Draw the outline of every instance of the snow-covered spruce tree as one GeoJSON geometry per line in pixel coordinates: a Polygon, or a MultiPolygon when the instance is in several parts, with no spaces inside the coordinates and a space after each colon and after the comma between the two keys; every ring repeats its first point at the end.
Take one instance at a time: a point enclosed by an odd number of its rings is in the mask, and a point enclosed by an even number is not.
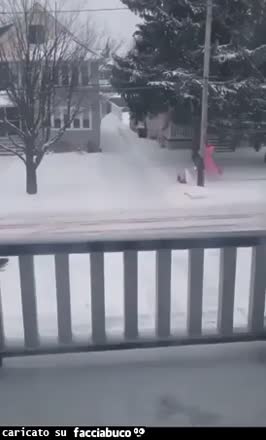
{"type": "MultiPolygon", "coordinates": [[[[138,119],[149,112],[154,113],[171,109],[175,120],[193,122],[197,132],[200,118],[202,86],[204,44],[206,13],[206,0],[122,0],[130,9],[141,17],[142,21],[135,34],[135,45],[124,58],[115,57],[112,82],[115,88],[122,93],[133,115],[138,119]]],[[[209,110],[210,124],[238,126],[240,119],[252,119],[258,123],[266,116],[266,89],[263,87],[266,73],[266,0],[213,0],[212,46],[211,55],[209,98],[209,110]]]]}

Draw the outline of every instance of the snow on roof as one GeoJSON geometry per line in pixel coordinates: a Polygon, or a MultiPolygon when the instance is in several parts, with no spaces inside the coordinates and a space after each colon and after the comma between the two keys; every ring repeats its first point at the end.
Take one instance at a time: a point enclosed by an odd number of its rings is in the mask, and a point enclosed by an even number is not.
{"type": "Polygon", "coordinates": [[[82,45],[78,42],[71,39],[68,41],[63,41],[57,43],[52,39],[42,45],[39,43],[37,51],[35,45],[30,46],[29,54],[31,60],[38,59],[45,59],[46,57],[52,59],[56,54],[56,58],[63,61],[71,60],[72,56],[77,57],[80,55],[82,60],[87,61],[87,60],[96,59],[96,56],[87,48],[82,45]]]}
{"type": "Polygon", "coordinates": [[[126,107],[127,105],[127,104],[123,97],[119,96],[117,97],[113,97],[109,99],[110,102],[115,104],[120,107],[126,107]]]}
{"type": "MultiPolygon", "coordinates": [[[[32,8],[33,12],[38,12],[46,13],[47,17],[51,19],[58,24],[59,33],[57,49],[59,54],[63,47],[64,53],[66,52],[65,46],[67,41],[67,50],[69,54],[79,46],[86,54],[85,59],[100,59],[101,55],[92,49],[69,29],[61,23],[58,19],[54,17],[53,13],[48,10],[37,2],[35,2],[32,8]],[[62,35],[62,40],[60,43],[60,35],[62,35]]],[[[55,42],[54,37],[52,31],[50,39],[45,43],[46,49],[43,44],[38,46],[41,48],[39,51],[39,55],[41,55],[42,46],[46,50],[50,48],[52,49],[55,42]]],[[[5,35],[8,30],[14,26],[14,23],[10,23],[0,27],[0,38],[5,35]]],[[[14,60],[14,55],[7,57],[14,60]]],[[[32,52],[34,52],[34,45],[32,45],[32,52]]],[[[13,37],[16,38],[16,30],[13,37]]],[[[52,30],[54,27],[52,24],[52,30]]]]}
{"type": "Polygon", "coordinates": [[[110,93],[105,93],[105,96],[109,97],[108,98],[108,99],[121,98],[121,94],[117,93],[113,93],[114,92],[110,93]]]}

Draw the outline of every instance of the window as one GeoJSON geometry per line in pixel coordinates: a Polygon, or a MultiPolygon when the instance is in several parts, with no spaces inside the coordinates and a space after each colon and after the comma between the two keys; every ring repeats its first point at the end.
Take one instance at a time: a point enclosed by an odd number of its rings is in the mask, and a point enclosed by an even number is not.
{"type": "Polygon", "coordinates": [[[91,124],[91,112],[89,110],[85,110],[87,111],[84,111],[83,116],[83,128],[85,128],[89,129],[91,124]]]}
{"type": "Polygon", "coordinates": [[[1,90],[5,90],[8,86],[10,81],[10,73],[8,63],[4,62],[0,63],[0,88],[1,90]]]}
{"type": "Polygon", "coordinates": [[[10,79],[12,82],[13,83],[18,84],[19,87],[21,84],[21,66],[19,62],[11,62],[9,65],[10,79]]]}
{"type": "MultiPolygon", "coordinates": [[[[52,128],[57,129],[63,128],[66,124],[68,129],[74,130],[91,129],[92,127],[92,113],[91,108],[85,109],[82,113],[82,111],[74,117],[70,124],[68,123],[69,119],[67,108],[60,107],[56,109],[52,119],[52,128]]],[[[70,112],[70,118],[72,113],[74,112],[70,112]]]]}
{"type": "Polygon", "coordinates": [[[99,73],[99,80],[103,81],[107,81],[110,80],[110,75],[111,77],[110,73],[105,70],[100,70],[99,73]]]}
{"type": "Polygon", "coordinates": [[[89,83],[89,65],[87,63],[83,63],[81,67],[81,82],[82,86],[87,86],[89,83]]]}
{"type": "Polygon", "coordinates": [[[65,86],[69,86],[69,67],[65,62],[64,65],[63,64],[61,72],[62,78],[62,85],[65,86]]]}
{"type": "Polygon", "coordinates": [[[53,125],[55,129],[60,129],[62,125],[61,120],[61,113],[59,108],[55,110],[54,119],[54,123],[53,125]]]}
{"type": "Polygon", "coordinates": [[[59,71],[59,67],[57,66],[55,66],[53,70],[53,81],[54,85],[58,85],[57,86],[60,84],[59,81],[59,75],[60,77],[59,71]]]}
{"type": "Polygon", "coordinates": [[[73,65],[72,70],[71,84],[73,87],[77,87],[79,84],[79,70],[78,66],[74,66],[73,65]]]}
{"type": "Polygon", "coordinates": [[[47,117],[44,117],[43,122],[43,127],[46,128],[51,128],[51,117],[50,113],[45,116],[47,117]]]}
{"type": "Polygon", "coordinates": [[[42,25],[30,25],[29,28],[29,43],[32,44],[43,44],[45,41],[45,27],[42,25]]]}
{"type": "Polygon", "coordinates": [[[54,122],[54,128],[59,129],[61,128],[61,119],[57,118],[56,118],[54,122]]]}
{"type": "Polygon", "coordinates": [[[90,66],[87,62],[83,63],[79,66],[72,66],[66,62],[62,62],[61,66],[57,66],[54,72],[54,84],[67,87],[72,84],[74,87],[83,86],[88,86],[90,82],[90,66]]]}
{"type": "Polygon", "coordinates": [[[73,128],[77,129],[81,128],[81,122],[79,118],[75,118],[73,122],[73,128]]]}
{"type": "Polygon", "coordinates": [[[64,121],[63,123],[65,127],[66,125],[66,128],[71,128],[71,123],[70,125],[69,121],[71,117],[71,113],[70,115],[67,109],[64,109],[64,121]]]}
{"type": "MultiPolygon", "coordinates": [[[[19,110],[15,107],[9,107],[7,108],[1,108],[0,111],[0,119],[3,119],[2,120],[6,117],[8,121],[14,125],[15,127],[20,128],[20,121],[18,111],[19,110]]],[[[8,126],[4,123],[0,123],[0,137],[6,137],[9,133],[9,135],[13,135],[17,134],[16,129],[12,129],[14,128],[8,126]]]]}
{"type": "MultiPolygon", "coordinates": [[[[7,133],[6,132],[6,124],[2,122],[0,124],[0,137],[5,137],[7,133]]],[[[5,116],[5,110],[4,108],[0,108],[0,119],[3,120],[5,116]]]]}
{"type": "MultiPolygon", "coordinates": [[[[6,109],[6,114],[7,118],[12,124],[18,128],[20,127],[20,123],[19,118],[18,109],[14,107],[15,108],[11,107],[6,109]]],[[[8,134],[16,134],[16,130],[10,129],[10,133],[8,134]]]]}

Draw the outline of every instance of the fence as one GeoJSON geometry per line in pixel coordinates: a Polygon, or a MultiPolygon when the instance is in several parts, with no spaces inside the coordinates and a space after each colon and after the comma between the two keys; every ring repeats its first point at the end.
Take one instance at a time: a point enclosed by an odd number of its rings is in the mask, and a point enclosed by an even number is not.
{"type": "Polygon", "coordinates": [[[16,244],[0,245],[0,256],[18,256],[20,286],[24,335],[24,343],[10,346],[5,339],[5,315],[0,306],[0,358],[22,355],[92,351],[169,346],[240,341],[265,339],[264,316],[266,276],[265,271],[266,234],[260,233],[249,234],[216,234],[198,237],[163,239],[135,239],[124,241],[115,240],[87,242],[16,244]],[[86,343],[81,343],[73,339],[71,316],[70,268],[69,257],[73,254],[90,254],[91,307],[90,308],[92,333],[91,340],[86,343]],[[40,343],[36,303],[36,291],[34,257],[40,255],[50,255],[54,256],[58,331],[56,343],[40,343]],[[123,252],[124,329],[122,337],[109,338],[106,333],[105,294],[104,257],[105,252],[112,253],[123,252]],[[138,320],[138,251],[156,251],[155,273],[156,283],[155,331],[153,336],[139,335],[138,320]],[[171,302],[171,254],[173,250],[188,250],[188,264],[187,327],[186,334],[172,335],[170,324],[171,302]],[[205,249],[220,249],[220,256],[217,330],[208,334],[202,330],[203,274],[205,249]],[[233,326],[235,281],[236,276],[237,248],[252,247],[252,254],[247,327],[238,329],[233,326]]]}

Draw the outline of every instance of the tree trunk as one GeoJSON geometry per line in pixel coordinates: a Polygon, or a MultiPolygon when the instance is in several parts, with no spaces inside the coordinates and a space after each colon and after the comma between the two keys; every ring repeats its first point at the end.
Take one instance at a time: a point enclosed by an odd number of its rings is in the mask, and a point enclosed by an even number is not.
{"type": "Polygon", "coordinates": [[[37,194],[37,176],[36,169],[33,162],[28,160],[26,166],[26,188],[27,194],[33,195],[37,194]]]}

